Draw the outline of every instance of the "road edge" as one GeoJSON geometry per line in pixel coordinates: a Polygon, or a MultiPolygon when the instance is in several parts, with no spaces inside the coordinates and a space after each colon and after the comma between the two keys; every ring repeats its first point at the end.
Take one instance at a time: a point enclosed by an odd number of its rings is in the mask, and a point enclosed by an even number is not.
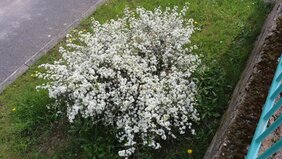
{"type": "Polygon", "coordinates": [[[79,25],[81,21],[82,20],[88,17],[94,13],[98,7],[99,7],[104,4],[107,0],[98,0],[96,3],[89,8],[87,9],[77,18],[70,24],[66,27],[59,33],[55,36],[48,42],[31,56],[28,60],[26,60],[24,64],[19,67],[9,76],[2,82],[0,84],[0,94],[4,91],[6,87],[13,83],[16,79],[26,72],[32,64],[33,64],[38,60],[44,55],[48,53],[48,51],[58,44],[66,35],[68,33],[73,29],[79,25]]]}

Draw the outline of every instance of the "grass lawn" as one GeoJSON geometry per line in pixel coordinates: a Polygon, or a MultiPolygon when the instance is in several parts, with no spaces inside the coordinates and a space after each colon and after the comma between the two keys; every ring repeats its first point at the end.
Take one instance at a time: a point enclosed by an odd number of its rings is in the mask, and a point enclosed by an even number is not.
{"type": "MultiPolygon", "coordinates": [[[[162,150],[154,151],[145,149],[138,151],[136,157],[147,159],[153,158],[162,159],[192,158],[197,159],[203,157],[205,151],[217,129],[221,117],[227,105],[227,103],[238,80],[268,12],[271,7],[258,0],[189,0],[189,13],[187,18],[192,18],[197,22],[194,24],[202,29],[194,34],[193,43],[199,47],[197,53],[202,55],[203,64],[208,67],[201,79],[200,87],[204,88],[200,93],[198,110],[199,109],[202,120],[196,128],[197,135],[193,136],[188,135],[179,137],[176,140],[164,142],[162,150]],[[194,150],[190,157],[186,151],[189,148],[194,150]]],[[[115,137],[108,128],[97,125],[93,127],[89,126],[84,120],[79,120],[72,124],[68,124],[67,120],[49,112],[45,105],[53,102],[48,97],[47,92],[36,92],[35,87],[43,82],[33,76],[36,71],[39,64],[51,62],[59,58],[58,49],[59,46],[64,46],[64,42],[61,42],[29,69],[24,75],[19,78],[0,95],[0,158],[8,159],[13,158],[101,158],[118,158],[117,152],[120,146],[116,141],[115,137]]],[[[135,8],[137,6],[142,6],[148,9],[153,9],[159,6],[164,7],[177,5],[181,7],[185,4],[186,0],[111,0],[99,8],[91,17],[103,22],[116,17],[122,14],[125,7],[135,8]]],[[[82,21],[78,29],[89,29],[91,22],[89,18],[82,21]]]]}

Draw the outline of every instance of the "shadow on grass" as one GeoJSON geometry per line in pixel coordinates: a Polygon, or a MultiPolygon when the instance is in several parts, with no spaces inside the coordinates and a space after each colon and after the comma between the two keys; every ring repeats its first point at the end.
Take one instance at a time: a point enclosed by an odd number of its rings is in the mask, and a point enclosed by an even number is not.
{"type": "MultiPolygon", "coordinates": [[[[269,7],[261,2],[257,3],[249,17],[247,22],[241,24],[239,20],[236,24],[240,27],[239,34],[232,39],[226,39],[229,36],[219,30],[222,26],[207,33],[198,38],[199,46],[199,53],[208,58],[202,62],[210,67],[201,74],[199,81],[199,87],[204,88],[200,90],[199,105],[199,112],[203,121],[194,129],[198,130],[196,136],[181,136],[175,140],[164,142],[162,150],[153,151],[141,147],[143,153],[137,152],[135,158],[140,158],[149,159],[153,158],[172,159],[180,159],[189,157],[186,151],[188,148],[193,149],[193,153],[190,157],[195,159],[202,158],[219,124],[221,116],[227,108],[227,103],[246,63],[246,61],[253,47],[254,42],[264,21],[266,13],[269,11],[269,7]],[[209,36],[213,36],[225,39],[222,43],[220,39],[209,38],[209,36]],[[217,55],[208,52],[216,53],[221,50],[225,50],[217,55]],[[221,49],[223,44],[228,49],[221,49]],[[220,36],[217,36],[216,30],[220,32],[220,36]],[[207,48],[202,51],[201,48],[207,48]],[[202,43],[202,39],[206,40],[202,43]]],[[[27,154],[24,158],[100,158],[117,158],[117,153],[121,146],[116,141],[113,129],[106,127],[89,125],[89,121],[82,119],[78,120],[73,124],[68,124],[65,118],[57,118],[49,114],[45,106],[47,102],[43,100],[48,96],[37,93],[34,89],[38,82],[29,84],[33,79],[27,76],[38,69],[32,68],[22,79],[11,86],[9,95],[5,96],[5,101],[9,100],[10,103],[2,103],[9,105],[11,110],[14,105],[20,104],[21,109],[18,112],[22,114],[17,117],[19,123],[23,122],[25,124],[19,124],[21,135],[20,141],[14,144],[20,145],[17,153],[18,157],[22,157],[22,154],[27,154]],[[22,88],[21,84],[28,84],[23,90],[19,91],[19,96],[14,99],[13,92],[17,93],[17,88],[22,88]],[[34,110],[32,107],[38,107],[34,110]],[[25,94],[22,98],[22,94],[25,94]]],[[[112,9],[111,8],[103,10],[94,14],[102,22],[121,13],[126,3],[130,7],[135,7],[142,1],[125,1],[123,0],[112,9]]],[[[195,15],[207,11],[203,9],[198,12],[191,7],[191,16],[195,16],[196,21],[206,21],[202,28],[205,33],[205,27],[222,20],[220,14],[210,10],[206,17],[197,17],[195,15]],[[220,17],[215,21],[205,20],[205,18],[213,20],[213,16],[220,17]]],[[[150,4],[153,2],[148,0],[141,4],[147,8],[151,8],[155,6],[162,5],[166,3],[159,1],[153,1],[154,5],[150,4]]],[[[81,28],[87,29],[90,24],[90,20],[86,20],[82,23],[81,28]]],[[[56,58],[57,51],[52,52],[56,55],[53,59],[40,60],[42,64],[48,62],[56,58]]],[[[166,0],[167,3],[171,2],[170,6],[179,3],[175,1],[166,0]]],[[[205,3],[200,0],[199,3],[205,3]]],[[[186,2],[181,2],[182,5],[186,2]]],[[[241,10],[237,9],[238,13],[241,10]]],[[[222,1],[217,3],[224,3],[222,1]]],[[[230,20],[232,22],[232,15],[230,20]]]]}

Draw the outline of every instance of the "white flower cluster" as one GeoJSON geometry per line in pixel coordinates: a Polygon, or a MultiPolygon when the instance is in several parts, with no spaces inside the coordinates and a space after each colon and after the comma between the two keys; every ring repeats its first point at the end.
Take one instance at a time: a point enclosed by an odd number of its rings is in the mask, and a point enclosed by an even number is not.
{"type": "Polygon", "coordinates": [[[165,140],[169,137],[175,138],[176,132],[182,134],[189,130],[193,135],[196,131],[191,128],[192,123],[199,120],[197,112],[195,108],[196,102],[196,85],[193,81],[191,76],[196,70],[200,63],[198,56],[191,53],[196,46],[189,45],[191,36],[195,29],[192,19],[186,20],[184,17],[188,7],[184,7],[179,13],[178,7],[173,8],[167,8],[163,12],[159,7],[153,11],[149,11],[142,8],[137,8],[135,12],[129,11],[127,8],[123,17],[116,20],[111,20],[107,23],[101,25],[98,21],[93,21],[93,32],[78,32],[79,36],[76,42],[72,42],[72,36],[68,35],[68,43],[66,48],[59,48],[62,54],[62,58],[52,64],[44,64],[40,66],[45,68],[46,72],[37,73],[37,76],[48,80],[49,82],[37,88],[48,89],[50,98],[54,98],[58,101],[63,100],[67,101],[67,113],[70,123],[74,120],[76,116],[80,115],[85,118],[89,117],[115,127],[120,131],[116,135],[120,142],[124,144],[124,149],[119,151],[119,155],[126,158],[134,153],[136,146],[142,144],[158,150],[161,146],[158,141],[165,140]]]}

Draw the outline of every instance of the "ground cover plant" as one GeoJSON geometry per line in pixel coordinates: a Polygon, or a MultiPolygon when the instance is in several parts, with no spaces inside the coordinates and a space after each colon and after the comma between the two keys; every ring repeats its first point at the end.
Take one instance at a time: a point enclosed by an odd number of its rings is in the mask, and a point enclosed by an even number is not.
{"type": "MultiPolygon", "coordinates": [[[[252,45],[259,30],[269,9],[263,2],[250,0],[246,1],[224,1],[190,1],[188,13],[185,17],[187,19],[192,18],[195,20],[190,26],[194,25],[201,30],[195,32],[195,36],[191,39],[193,44],[197,44],[198,48],[192,52],[196,54],[201,55],[202,65],[207,67],[194,73],[195,80],[198,89],[198,104],[197,108],[201,122],[193,125],[197,135],[186,134],[178,136],[175,140],[160,141],[162,148],[154,151],[142,146],[136,147],[134,158],[188,158],[187,149],[192,149],[191,158],[201,158],[203,155],[218,125],[218,122],[225,108],[227,102],[243,68],[247,57],[251,51],[252,45]]],[[[1,108],[0,109],[0,157],[5,158],[113,158],[119,158],[118,151],[124,150],[124,146],[117,142],[115,134],[119,133],[108,125],[92,124],[91,119],[87,119],[77,116],[71,125],[68,122],[68,116],[63,116],[47,109],[46,105],[54,103],[54,100],[49,99],[47,91],[37,91],[33,88],[45,82],[35,77],[35,71],[43,71],[42,69],[38,69],[38,65],[45,63],[50,63],[61,58],[58,52],[61,45],[65,48],[66,44],[63,42],[53,49],[25,74],[1,94],[0,99],[1,108]]],[[[159,6],[163,9],[176,5],[182,8],[187,2],[166,0],[164,1],[110,1],[99,9],[93,16],[102,23],[106,22],[112,18],[117,19],[123,15],[123,11],[126,6],[132,9],[138,6],[142,6],[149,10],[152,10],[159,6]]],[[[91,32],[92,20],[86,19],[77,30],[87,32],[91,32]]],[[[73,35],[68,40],[76,39],[78,37],[74,31],[73,35]]]]}

